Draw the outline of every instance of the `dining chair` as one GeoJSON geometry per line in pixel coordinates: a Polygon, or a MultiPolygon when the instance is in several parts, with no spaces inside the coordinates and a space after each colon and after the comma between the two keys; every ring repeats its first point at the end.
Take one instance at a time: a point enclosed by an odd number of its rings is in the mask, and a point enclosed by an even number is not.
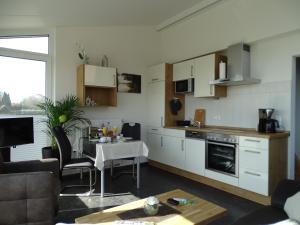
{"type": "MultiPolygon", "coordinates": [[[[121,130],[121,135],[122,133],[123,137],[129,137],[133,139],[131,140],[141,140],[141,125],[138,123],[124,123],[121,130]]],[[[132,174],[133,179],[134,178],[136,177],[135,166],[135,158],[133,157],[129,157],[131,158],[125,158],[121,160],[127,160],[132,162],[132,171],[125,170],[118,173],[114,175],[113,172],[113,167],[114,169],[113,162],[112,160],[111,172],[111,175],[116,178],[123,174],[132,174]]]]}
{"type": "Polygon", "coordinates": [[[64,186],[63,189],[70,188],[74,187],[87,186],[89,187],[89,191],[88,193],[80,194],[60,194],[63,196],[70,196],[87,195],[91,195],[93,192],[92,187],[95,185],[96,181],[96,172],[93,161],[91,159],[87,158],[72,158],[72,147],[70,142],[65,132],[61,126],[57,126],[53,128],[52,129],[52,133],[55,138],[56,141],[59,149],[60,169],[61,179],[63,171],[68,170],[78,170],[82,171],[83,169],[87,169],[89,172],[89,185],[72,185],[64,186]],[[92,170],[94,170],[95,174],[95,179],[93,184],[92,182],[92,170]]]}

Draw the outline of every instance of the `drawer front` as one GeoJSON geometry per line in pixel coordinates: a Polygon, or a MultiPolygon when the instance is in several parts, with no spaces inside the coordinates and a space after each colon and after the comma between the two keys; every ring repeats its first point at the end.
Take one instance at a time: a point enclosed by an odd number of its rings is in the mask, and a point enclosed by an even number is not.
{"type": "Polygon", "coordinates": [[[239,165],[241,168],[250,169],[260,172],[264,173],[268,173],[268,151],[267,151],[260,149],[245,147],[240,147],[239,150],[240,154],[239,165]]]}
{"type": "Polygon", "coordinates": [[[240,138],[239,136],[239,145],[242,146],[246,147],[257,148],[261,149],[268,150],[269,145],[267,144],[269,143],[268,139],[263,138],[249,137],[245,137],[241,136],[240,138]]]}
{"type": "Polygon", "coordinates": [[[239,178],[239,187],[253,192],[258,193],[263,195],[268,196],[268,175],[265,173],[255,172],[248,169],[244,169],[242,168],[240,169],[239,178]]]}
{"type": "Polygon", "coordinates": [[[147,130],[148,133],[157,134],[162,134],[163,132],[163,128],[162,127],[149,126],[148,125],[147,130]]]}
{"type": "Polygon", "coordinates": [[[170,129],[165,129],[167,128],[163,129],[163,131],[164,135],[177,137],[181,138],[185,138],[185,132],[184,130],[170,129]]]}

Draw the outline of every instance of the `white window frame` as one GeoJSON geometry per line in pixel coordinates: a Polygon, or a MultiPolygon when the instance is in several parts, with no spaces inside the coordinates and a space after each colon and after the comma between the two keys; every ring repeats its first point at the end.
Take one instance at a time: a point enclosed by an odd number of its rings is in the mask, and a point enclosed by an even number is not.
{"type": "Polygon", "coordinates": [[[54,51],[54,32],[50,30],[31,30],[19,32],[20,31],[1,31],[0,29],[0,37],[13,37],[17,38],[20,37],[31,37],[44,36],[48,36],[48,54],[31,52],[30,51],[18,50],[8,48],[4,48],[0,47],[0,56],[16,58],[32,60],[41,61],[45,62],[46,64],[45,73],[46,71],[45,78],[45,96],[51,99],[53,99],[54,91],[53,92],[54,86],[53,87],[54,81],[52,73],[53,69],[52,59],[54,51]]]}

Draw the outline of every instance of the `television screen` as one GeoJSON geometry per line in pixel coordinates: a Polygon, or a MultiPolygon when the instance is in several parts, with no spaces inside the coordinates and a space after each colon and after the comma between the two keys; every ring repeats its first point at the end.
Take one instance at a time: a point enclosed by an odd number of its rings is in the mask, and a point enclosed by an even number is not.
{"type": "Polygon", "coordinates": [[[32,143],[34,142],[33,131],[33,118],[31,117],[18,117],[16,118],[0,118],[0,147],[6,147],[15,146],[19,145],[32,143]]]}

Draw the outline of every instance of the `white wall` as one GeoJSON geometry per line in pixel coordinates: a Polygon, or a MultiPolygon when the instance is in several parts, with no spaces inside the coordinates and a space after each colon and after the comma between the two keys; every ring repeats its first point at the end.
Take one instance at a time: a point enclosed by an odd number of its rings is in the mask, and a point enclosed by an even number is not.
{"type": "MultiPolygon", "coordinates": [[[[109,66],[116,67],[119,73],[130,73],[144,75],[145,70],[149,65],[158,63],[160,61],[159,57],[160,36],[155,31],[153,27],[75,27],[73,28],[57,28],[56,33],[56,55],[55,98],[60,99],[68,93],[76,94],[76,67],[81,63],[77,51],[76,42],[81,43],[85,48],[90,58],[89,64],[99,65],[103,54],[107,55],[109,60],[109,66]]],[[[123,119],[127,121],[144,122],[146,113],[145,109],[146,103],[146,81],[142,75],[142,94],[122,93],[118,93],[118,107],[105,107],[85,108],[86,116],[92,119],[123,119]]]]}
{"type": "MultiPolygon", "coordinates": [[[[300,8],[300,1],[294,0],[283,1],[279,0],[224,0],[213,8],[207,9],[166,29],[161,31],[162,45],[162,59],[170,63],[225,49],[231,44],[243,41],[251,44],[251,76],[261,79],[261,84],[233,87],[228,87],[228,97],[219,99],[209,99],[186,97],[186,119],[193,118],[195,108],[205,108],[207,112],[206,124],[256,128],[258,120],[258,108],[273,107],[276,111],[275,117],[279,119],[283,128],[289,130],[291,126],[291,94],[292,62],[293,56],[300,54],[300,16],[298,12],[300,8]]],[[[289,147],[289,175],[293,178],[294,170],[294,149],[289,147]]]]}
{"type": "Polygon", "coordinates": [[[243,41],[248,43],[277,35],[283,33],[295,30],[300,28],[300,13],[299,15],[300,4],[300,0],[223,0],[222,2],[195,15],[172,26],[161,31],[162,39],[162,57],[169,62],[174,62],[227,48],[231,44],[243,41]]]}

